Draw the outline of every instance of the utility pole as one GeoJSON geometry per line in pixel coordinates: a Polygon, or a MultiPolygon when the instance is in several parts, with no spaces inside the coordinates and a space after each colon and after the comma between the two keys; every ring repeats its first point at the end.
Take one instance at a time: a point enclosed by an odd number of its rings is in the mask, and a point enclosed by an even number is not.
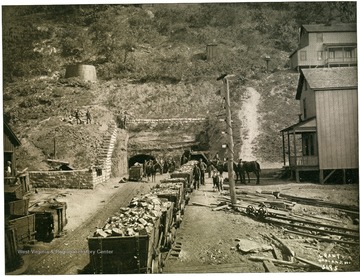
{"type": "Polygon", "coordinates": [[[56,159],[56,137],[54,137],[54,159],[56,159]]]}
{"type": "Polygon", "coordinates": [[[228,144],[228,173],[229,185],[231,201],[231,205],[235,205],[236,203],[235,184],[233,170],[234,149],[233,136],[232,125],[231,112],[230,105],[230,101],[229,82],[228,77],[230,77],[233,75],[228,75],[223,78],[223,82],[225,90],[225,96],[226,112],[227,116],[226,121],[227,126],[228,144]]]}

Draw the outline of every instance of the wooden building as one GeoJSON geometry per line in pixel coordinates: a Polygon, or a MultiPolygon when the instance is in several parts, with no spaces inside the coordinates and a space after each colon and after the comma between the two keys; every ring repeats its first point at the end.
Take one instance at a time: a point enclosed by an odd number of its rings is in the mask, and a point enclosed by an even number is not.
{"type": "Polygon", "coordinates": [[[296,99],[300,101],[300,114],[301,118],[298,123],[282,130],[283,146],[284,166],[290,168],[291,172],[295,174],[297,182],[299,182],[299,172],[304,171],[317,171],[319,174],[319,179],[320,183],[324,183],[336,171],[342,171],[344,183],[345,181],[346,170],[358,170],[358,102],[357,79],[357,67],[334,67],[331,68],[302,69],[300,76],[297,90],[296,99]]]}
{"type": "Polygon", "coordinates": [[[329,24],[303,25],[300,29],[299,45],[297,50],[292,53],[289,57],[291,63],[290,67],[299,71],[302,68],[324,67],[341,66],[352,66],[357,65],[357,38],[356,23],[352,24],[329,24]]]}
{"type": "Polygon", "coordinates": [[[11,168],[12,176],[14,176],[16,165],[16,160],[14,155],[15,149],[21,145],[20,141],[7,123],[4,120],[4,133],[3,137],[4,155],[4,164],[6,164],[8,160],[9,161],[11,162],[11,168]]]}

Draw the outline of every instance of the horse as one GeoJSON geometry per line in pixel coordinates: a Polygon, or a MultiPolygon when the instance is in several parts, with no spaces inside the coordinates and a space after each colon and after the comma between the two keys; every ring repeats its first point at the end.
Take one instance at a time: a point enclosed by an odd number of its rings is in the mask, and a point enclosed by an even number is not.
{"type": "Polygon", "coordinates": [[[152,166],[152,171],[151,173],[152,177],[152,181],[155,182],[156,174],[158,170],[161,175],[162,173],[162,167],[160,163],[156,161],[155,161],[152,166]]]}
{"type": "Polygon", "coordinates": [[[260,174],[261,170],[260,165],[257,161],[243,161],[241,159],[237,166],[237,174],[239,174],[241,183],[245,184],[245,172],[246,172],[248,179],[248,183],[250,183],[249,172],[254,172],[257,178],[256,184],[260,184],[260,174]]]}
{"type": "MultiPolygon", "coordinates": [[[[222,176],[222,173],[223,171],[228,172],[228,162],[226,161],[222,162],[224,163],[219,162],[217,166],[215,166],[222,176]]],[[[235,172],[236,176],[236,181],[237,181],[239,176],[238,173],[238,164],[234,162],[233,163],[233,171],[235,172]]]]}
{"type": "MultiPolygon", "coordinates": [[[[152,175],[154,174],[153,170],[153,161],[151,160],[147,160],[149,161],[145,161],[145,173],[144,171],[146,178],[147,176],[148,181],[150,181],[150,176],[151,176],[153,180],[156,177],[152,175]]],[[[156,175],[156,172],[155,173],[156,175]]]]}

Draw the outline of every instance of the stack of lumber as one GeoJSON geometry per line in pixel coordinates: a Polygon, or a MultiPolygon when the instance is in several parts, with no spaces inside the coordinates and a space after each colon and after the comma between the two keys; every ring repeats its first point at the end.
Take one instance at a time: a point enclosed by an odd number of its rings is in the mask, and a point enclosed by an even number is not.
{"type": "MultiPolygon", "coordinates": [[[[351,212],[356,212],[354,206],[339,204],[331,202],[327,202],[316,199],[304,198],[293,196],[280,194],[280,192],[272,192],[264,191],[258,194],[249,192],[237,191],[236,199],[240,201],[233,207],[246,210],[246,214],[251,215],[265,222],[280,226],[285,230],[283,232],[313,238],[322,241],[343,243],[346,244],[358,244],[359,236],[359,229],[356,225],[352,228],[344,227],[342,221],[327,217],[323,215],[319,216],[308,214],[294,214],[291,210],[295,203],[311,205],[319,207],[332,207],[342,211],[347,210],[351,212]]],[[[230,197],[224,196],[220,199],[230,203],[230,197]]]]}
{"type": "Polygon", "coordinates": [[[148,234],[152,232],[155,223],[161,216],[163,211],[167,210],[171,204],[170,202],[165,202],[161,200],[155,195],[150,194],[139,198],[136,197],[132,199],[128,207],[122,208],[113,216],[108,218],[104,227],[96,230],[93,237],[127,236],[138,236],[141,234],[148,234]]]}

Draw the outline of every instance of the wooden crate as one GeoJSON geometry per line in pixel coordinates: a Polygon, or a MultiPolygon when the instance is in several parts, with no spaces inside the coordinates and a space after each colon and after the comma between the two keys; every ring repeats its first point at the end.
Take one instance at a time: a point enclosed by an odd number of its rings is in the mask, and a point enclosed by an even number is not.
{"type": "Polygon", "coordinates": [[[5,197],[5,201],[13,201],[23,199],[23,196],[27,194],[30,190],[29,182],[29,178],[28,174],[23,174],[17,177],[18,178],[12,177],[11,183],[13,183],[14,184],[6,184],[11,182],[5,182],[4,189],[5,197]],[[13,180],[15,180],[16,178],[16,182],[14,183],[13,180]]]}
{"type": "Polygon", "coordinates": [[[21,266],[22,262],[22,258],[21,257],[18,253],[18,248],[16,240],[16,234],[14,229],[10,227],[5,227],[5,272],[9,272],[13,271],[21,266]]]}
{"type": "Polygon", "coordinates": [[[14,229],[17,245],[21,244],[25,244],[27,243],[35,240],[35,236],[36,232],[35,227],[35,216],[34,214],[30,214],[28,215],[14,218],[12,216],[7,218],[7,220],[6,224],[9,228],[14,229]]]}
{"type": "Polygon", "coordinates": [[[28,215],[29,201],[29,199],[20,199],[22,200],[18,200],[7,202],[5,202],[5,215],[22,216],[28,215]]]}
{"type": "Polygon", "coordinates": [[[10,202],[8,201],[13,201],[22,199],[25,194],[24,190],[23,190],[21,185],[9,185],[5,184],[4,187],[4,189],[5,201],[10,202]]]}
{"type": "Polygon", "coordinates": [[[131,274],[138,273],[147,273],[151,272],[151,269],[154,255],[156,255],[159,250],[159,236],[160,232],[159,225],[159,221],[158,219],[151,234],[141,234],[138,236],[105,237],[88,237],[88,242],[90,261],[90,267],[93,274],[122,274],[127,273],[131,274]]]}
{"type": "Polygon", "coordinates": [[[45,202],[41,204],[37,204],[29,209],[29,213],[34,214],[35,218],[36,240],[41,241],[51,241],[55,237],[59,237],[62,233],[64,228],[67,223],[66,214],[66,210],[67,206],[65,202],[45,202]]]}

